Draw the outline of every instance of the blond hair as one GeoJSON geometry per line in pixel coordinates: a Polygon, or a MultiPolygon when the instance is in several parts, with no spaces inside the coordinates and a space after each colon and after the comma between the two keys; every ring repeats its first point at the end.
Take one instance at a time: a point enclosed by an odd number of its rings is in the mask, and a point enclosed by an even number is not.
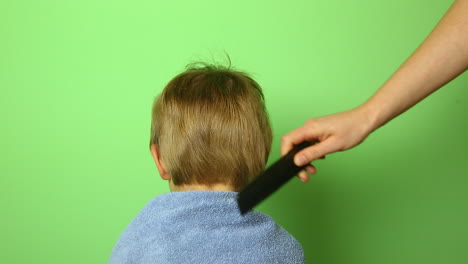
{"type": "Polygon", "coordinates": [[[153,106],[150,144],[154,144],[158,146],[161,159],[166,166],[167,171],[171,174],[174,185],[197,184],[211,185],[220,183],[229,185],[238,191],[264,169],[270,151],[272,139],[272,132],[264,101],[264,95],[258,83],[244,73],[225,68],[203,64],[203,67],[191,67],[171,80],[160,95],[156,98],[153,106]]]}

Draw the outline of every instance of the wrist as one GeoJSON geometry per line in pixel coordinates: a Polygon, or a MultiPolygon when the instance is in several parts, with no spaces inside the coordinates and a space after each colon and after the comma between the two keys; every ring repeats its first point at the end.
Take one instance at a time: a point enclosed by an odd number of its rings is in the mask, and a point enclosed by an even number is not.
{"type": "Polygon", "coordinates": [[[379,114],[380,108],[376,105],[375,105],[368,101],[368,102],[365,103],[357,107],[356,110],[362,118],[362,121],[363,127],[367,134],[369,134],[374,131],[381,126],[381,125],[379,121],[379,114]]]}

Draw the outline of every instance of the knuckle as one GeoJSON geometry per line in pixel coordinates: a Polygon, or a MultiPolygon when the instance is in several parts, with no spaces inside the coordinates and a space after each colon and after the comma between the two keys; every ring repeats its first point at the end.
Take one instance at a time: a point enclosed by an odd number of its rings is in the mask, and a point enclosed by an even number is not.
{"type": "Polygon", "coordinates": [[[315,120],[311,119],[310,119],[304,124],[304,128],[310,133],[311,133],[315,130],[317,129],[317,122],[315,120]]]}
{"type": "Polygon", "coordinates": [[[314,159],[318,155],[318,151],[316,149],[312,148],[313,149],[310,149],[304,152],[304,156],[310,161],[314,159]]]}
{"type": "Polygon", "coordinates": [[[316,122],[315,119],[308,119],[305,123],[305,125],[309,127],[314,126],[315,126],[316,122]]]}
{"type": "Polygon", "coordinates": [[[308,159],[312,159],[316,153],[316,151],[314,150],[310,150],[306,152],[305,155],[308,159]]]}

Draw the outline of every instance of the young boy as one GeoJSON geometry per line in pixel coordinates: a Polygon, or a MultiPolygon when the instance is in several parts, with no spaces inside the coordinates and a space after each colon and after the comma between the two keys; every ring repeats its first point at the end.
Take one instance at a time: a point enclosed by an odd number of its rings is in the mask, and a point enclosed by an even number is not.
{"type": "Polygon", "coordinates": [[[155,198],[140,212],[123,233],[113,250],[109,263],[182,263],[186,264],[211,263],[252,263],[256,264],[269,263],[305,263],[301,245],[288,233],[269,217],[259,212],[251,212],[243,216],[239,212],[236,201],[237,193],[264,169],[270,150],[272,139],[272,133],[264,102],[264,97],[260,86],[246,74],[221,67],[204,65],[198,68],[190,68],[170,81],[161,94],[155,101],[153,108],[150,146],[152,154],[161,178],[169,181],[171,193],[163,194],[155,198]]]}

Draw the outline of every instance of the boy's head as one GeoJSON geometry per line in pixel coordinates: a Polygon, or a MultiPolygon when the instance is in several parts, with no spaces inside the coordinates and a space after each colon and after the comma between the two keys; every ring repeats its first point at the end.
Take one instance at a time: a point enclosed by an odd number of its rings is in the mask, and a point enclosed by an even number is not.
{"type": "Polygon", "coordinates": [[[180,186],[200,185],[205,186],[226,185],[237,191],[244,187],[250,180],[264,169],[271,148],[272,132],[264,102],[264,97],[260,86],[251,78],[243,73],[226,68],[207,65],[200,67],[193,67],[180,74],[170,81],[154,103],[152,114],[151,136],[150,145],[161,176],[165,179],[171,180],[171,185],[180,186]]]}

